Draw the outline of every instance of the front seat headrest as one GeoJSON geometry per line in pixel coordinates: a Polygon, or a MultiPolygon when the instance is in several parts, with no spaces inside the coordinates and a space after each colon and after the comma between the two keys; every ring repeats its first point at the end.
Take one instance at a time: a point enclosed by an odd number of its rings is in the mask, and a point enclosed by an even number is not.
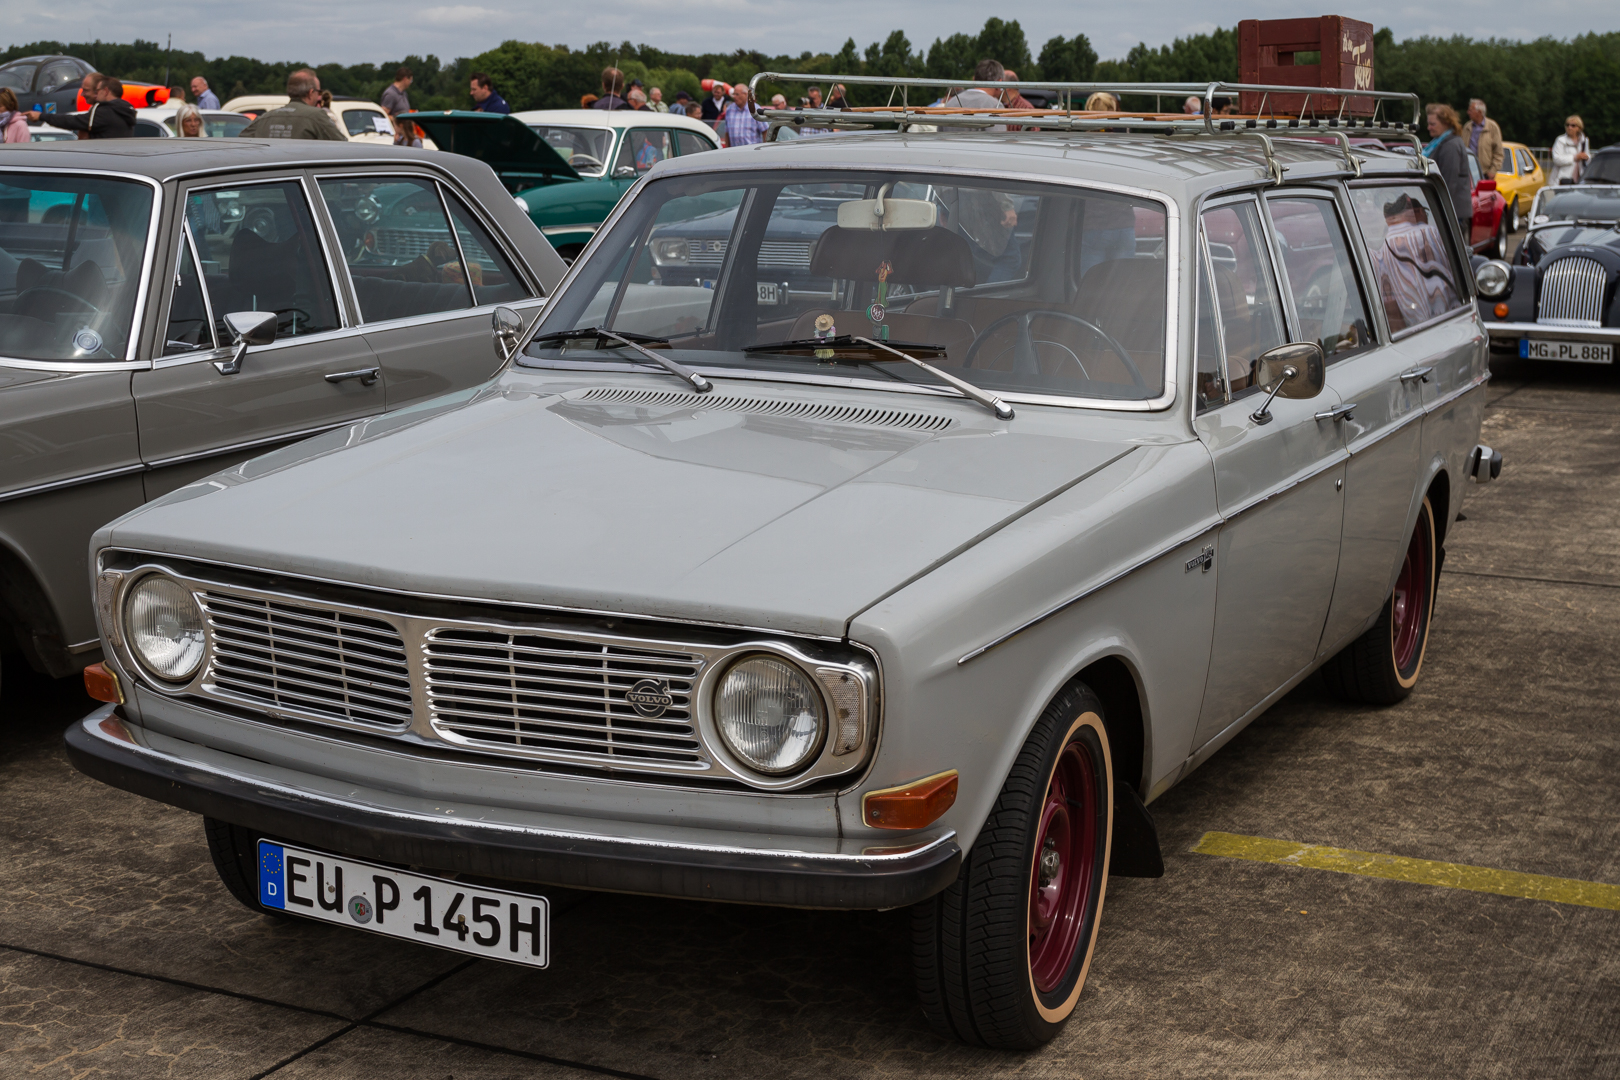
{"type": "Polygon", "coordinates": [[[832,227],[821,234],[812,255],[810,273],[814,277],[876,281],[879,264],[887,261],[893,267],[889,280],[914,286],[962,288],[976,284],[971,249],[963,237],[947,228],[936,226],[923,230],[855,230],[832,227]]]}

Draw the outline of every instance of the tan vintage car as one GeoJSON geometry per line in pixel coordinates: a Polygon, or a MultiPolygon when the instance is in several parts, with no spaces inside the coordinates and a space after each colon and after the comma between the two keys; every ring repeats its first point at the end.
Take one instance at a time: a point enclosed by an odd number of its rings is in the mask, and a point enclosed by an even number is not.
{"type": "Polygon", "coordinates": [[[565,266],[486,166],[469,158],[352,144],[266,141],[244,156],[244,140],[149,140],[22,145],[8,150],[0,167],[0,651],[19,650],[33,668],[61,678],[100,658],[85,552],[93,529],[148,500],[272,447],[483,382],[501,365],[489,345],[490,312],[499,304],[530,313],[560,280],[565,266]]]}

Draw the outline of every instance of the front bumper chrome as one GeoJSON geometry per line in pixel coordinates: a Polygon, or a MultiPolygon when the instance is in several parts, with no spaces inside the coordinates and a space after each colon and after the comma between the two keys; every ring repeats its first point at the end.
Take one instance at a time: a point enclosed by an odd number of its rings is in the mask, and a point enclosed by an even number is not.
{"type": "Polygon", "coordinates": [[[1517,341],[1521,339],[1608,343],[1620,343],[1620,328],[1574,326],[1533,322],[1498,322],[1486,320],[1483,324],[1491,340],[1517,341]]]}
{"type": "Polygon", "coordinates": [[[947,831],[876,847],[835,840],[820,846],[804,837],[762,847],[609,836],[580,829],[546,828],[461,816],[446,816],[278,784],[242,770],[186,758],[139,742],[118,706],[107,705],[70,727],[65,736],[68,759],[82,772],[111,786],[282,839],[356,858],[541,885],[805,908],[880,909],[908,906],[943,890],[958,874],[963,856],[954,832],[947,831]]]}

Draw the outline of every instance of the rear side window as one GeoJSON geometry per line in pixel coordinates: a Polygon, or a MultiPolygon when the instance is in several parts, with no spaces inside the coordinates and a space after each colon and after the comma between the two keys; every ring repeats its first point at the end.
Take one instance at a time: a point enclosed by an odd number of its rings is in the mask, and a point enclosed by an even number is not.
{"type": "Polygon", "coordinates": [[[717,149],[713,143],[694,132],[678,130],[674,134],[679,153],[683,156],[717,149]]]}
{"type": "Polygon", "coordinates": [[[1393,335],[1462,307],[1462,293],[1458,283],[1456,262],[1437,222],[1443,220],[1428,189],[1420,184],[1353,188],[1350,199],[1372,262],[1380,302],[1393,335]]]}
{"type": "Polygon", "coordinates": [[[1499,171],[1511,174],[1515,172],[1515,162],[1514,151],[1511,149],[1504,149],[1502,156],[1502,160],[1499,167],[1499,171]]]}
{"type": "Polygon", "coordinates": [[[473,305],[466,274],[435,183],[424,179],[379,177],[374,180],[321,179],[318,184],[336,229],[364,323],[372,323],[467,308],[473,305]]]}
{"type": "Polygon", "coordinates": [[[445,191],[446,200],[451,210],[457,237],[469,271],[469,280],[474,292],[476,305],[508,303],[530,297],[531,292],[514,270],[506,256],[487,231],[456,196],[445,191]]]}
{"type": "Polygon", "coordinates": [[[1301,340],[1319,343],[1329,363],[1375,343],[1345,235],[1334,202],[1323,198],[1284,197],[1269,200],[1269,208],[1301,340]]]}

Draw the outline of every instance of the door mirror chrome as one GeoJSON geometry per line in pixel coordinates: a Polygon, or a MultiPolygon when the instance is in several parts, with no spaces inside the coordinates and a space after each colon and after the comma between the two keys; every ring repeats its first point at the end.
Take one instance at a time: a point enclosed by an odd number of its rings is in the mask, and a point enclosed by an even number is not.
{"type": "Polygon", "coordinates": [[[612,175],[614,179],[623,179],[634,178],[637,174],[636,168],[631,165],[621,165],[614,169],[612,175]]]}
{"type": "Polygon", "coordinates": [[[493,345],[497,356],[504,363],[511,357],[523,328],[522,319],[516,311],[506,306],[498,306],[492,313],[491,319],[493,345]]]}
{"type": "Polygon", "coordinates": [[[239,372],[249,346],[261,346],[273,343],[277,335],[278,317],[276,312],[246,311],[229,313],[224,316],[224,322],[233,339],[234,350],[230,360],[214,362],[216,367],[222,375],[231,375],[239,372]]]}
{"type": "Polygon", "coordinates": [[[1325,384],[1325,356],[1320,346],[1309,341],[1278,346],[1259,356],[1257,383],[1268,391],[1260,408],[1249,417],[1257,425],[1267,425],[1273,418],[1269,410],[1273,400],[1279,396],[1291,399],[1310,399],[1320,394],[1325,384]]]}

